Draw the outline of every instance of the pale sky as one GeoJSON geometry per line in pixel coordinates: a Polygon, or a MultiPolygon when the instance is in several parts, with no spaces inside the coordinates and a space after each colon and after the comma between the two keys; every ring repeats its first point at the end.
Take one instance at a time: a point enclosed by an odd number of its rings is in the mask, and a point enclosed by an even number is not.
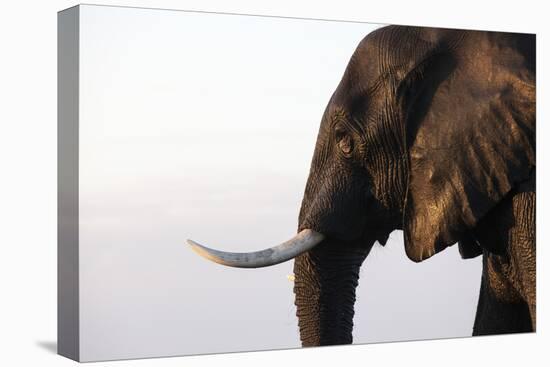
{"type": "MultiPolygon", "coordinates": [[[[261,269],[234,269],[210,263],[194,254],[185,243],[187,237],[225,251],[255,251],[282,242],[296,233],[297,217],[322,113],[360,39],[381,25],[94,6],[81,6],[80,44],[80,276],[81,356],[83,360],[114,359],[300,347],[291,282],[286,277],[292,273],[292,262],[261,269]]],[[[462,261],[455,246],[418,265],[406,259],[401,232],[393,232],[385,248],[375,247],[364,264],[357,296],[354,342],[359,343],[464,336],[471,334],[480,280],[480,259],[462,261]]]]}

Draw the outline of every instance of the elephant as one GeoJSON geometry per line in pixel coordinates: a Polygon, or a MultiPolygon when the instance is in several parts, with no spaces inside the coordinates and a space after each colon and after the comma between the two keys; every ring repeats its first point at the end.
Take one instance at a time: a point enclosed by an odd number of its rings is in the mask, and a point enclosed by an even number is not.
{"type": "Polygon", "coordinates": [[[353,317],[360,267],[375,244],[384,246],[391,231],[402,230],[407,258],[419,263],[457,243],[462,258],[482,257],[482,273],[479,298],[472,335],[481,335],[536,331],[535,156],[535,87],[535,35],[514,33],[403,26],[385,26],[370,33],[359,43],[323,113],[299,215],[297,235],[281,245],[250,253],[232,253],[215,250],[188,240],[194,251],[209,259],[224,265],[247,268],[269,266],[294,259],[294,294],[301,342],[303,346],[352,344],[353,317]]]}

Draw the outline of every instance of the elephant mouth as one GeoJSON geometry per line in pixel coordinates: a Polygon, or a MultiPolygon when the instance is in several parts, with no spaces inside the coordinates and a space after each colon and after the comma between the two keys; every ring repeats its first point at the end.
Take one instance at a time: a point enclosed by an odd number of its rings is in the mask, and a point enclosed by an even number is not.
{"type": "Polygon", "coordinates": [[[325,239],[325,235],[310,229],[303,229],[298,234],[287,241],[275,246],[260,251],[240,253],[226,252],[212,249],[191,240],[186,241],[196,253],[207,259],[220,264],[232,267],[245,268],[255,268],[271,266],[290,260],[312,249],[325,239]]]}

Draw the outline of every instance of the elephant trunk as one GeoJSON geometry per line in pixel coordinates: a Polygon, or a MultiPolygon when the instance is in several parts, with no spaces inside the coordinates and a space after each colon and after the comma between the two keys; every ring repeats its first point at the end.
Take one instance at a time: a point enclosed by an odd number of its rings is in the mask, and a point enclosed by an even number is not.
{"type": "Polygon", "coordinates": [[[360,267],[366,257],[367,252],[357,248],[351,249],[342,249],[323,243],[314,249],[297,257],[294,266],[295,282],[294,289],[301,340],[303,346],[352,344],[352,336],[355,296],[355,292],[358,282],[360,267]]]}

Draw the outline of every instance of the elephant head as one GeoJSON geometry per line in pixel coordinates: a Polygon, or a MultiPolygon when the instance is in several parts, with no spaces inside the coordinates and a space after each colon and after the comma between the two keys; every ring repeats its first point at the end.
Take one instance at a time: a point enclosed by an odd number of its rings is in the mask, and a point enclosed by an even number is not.
{"type": "Polygon", "coordinates": [[[390,26],[376,30],[361,41],[351,58],[342,78],[323,115],[300,212],[297,237],[281,245],[254,253],[231,254],[212,250],[190,241],[195,250],[214,261],[231,266],[248,267],[267,266],[295,258],[295,299],[302,343],[306,346],[351,343],[355,295],[361,265],[375,243],[384,245],[391,231],[403,229],[406,254],[412,261],[419,262],[460,241],[471,247],[470,233],[484,216],[504,198],[518,183],[527,178],[535,164],[534,61],[526,56],[534,45],[533,39],[517,34],[390,26]]]}

